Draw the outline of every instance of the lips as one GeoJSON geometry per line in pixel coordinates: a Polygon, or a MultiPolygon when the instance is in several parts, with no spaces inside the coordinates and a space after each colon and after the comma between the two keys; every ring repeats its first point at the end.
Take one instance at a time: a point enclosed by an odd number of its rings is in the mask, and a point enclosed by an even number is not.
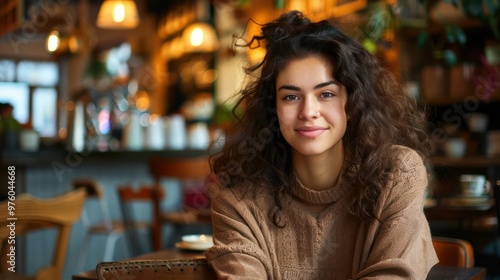
{"type": "Polygon", "coordinates": [[[310,127],[303,127],[296,129],[297,133],[305,137],[310,138],[316,138],[326,130],[328,130],[326,128],[317,126],[312,126],[310,127]]]}

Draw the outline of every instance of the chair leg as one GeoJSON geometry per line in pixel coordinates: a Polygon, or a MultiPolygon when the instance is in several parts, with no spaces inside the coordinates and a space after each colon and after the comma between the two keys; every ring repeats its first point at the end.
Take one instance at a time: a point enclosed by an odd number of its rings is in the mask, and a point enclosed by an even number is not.
{"type": "Polygon", "coordinates": [[[130,246],[126,237],[126,235],[125,233],[121,235],[123,238],[124,248],[126,256],[129,258],[133,257],[135,255],[132,255],[132,248],[130,246]]]}
{"type": "Polygon", "coordinates": [[[90,240],[91,237],[90,234],[86,233],[83,241],[78,252],[78,254],[76,264],[76,271],[83,271],[87,254],[88,247],[90,240]]]}
{"type": "Polygon", "coordinates": [[[106,239],[106,244],[104,256],[103,261],[112,261],[113,259],[114,250],[117,240],[119,236],[113,233],[112,233],[108,235],[106,239]]]}

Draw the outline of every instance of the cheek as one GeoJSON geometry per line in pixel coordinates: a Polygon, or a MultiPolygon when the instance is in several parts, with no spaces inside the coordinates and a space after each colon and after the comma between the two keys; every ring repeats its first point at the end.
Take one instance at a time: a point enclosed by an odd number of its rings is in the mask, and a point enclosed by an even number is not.
{"type": "Polygon", "coordinates": [[[294,114],[292,110],[287,110],[283,108],[278,108],[277,111],[278,120],[281,127],[283,127],[291,124],[289,123],[292,122],[294,118],[294,114]]]}

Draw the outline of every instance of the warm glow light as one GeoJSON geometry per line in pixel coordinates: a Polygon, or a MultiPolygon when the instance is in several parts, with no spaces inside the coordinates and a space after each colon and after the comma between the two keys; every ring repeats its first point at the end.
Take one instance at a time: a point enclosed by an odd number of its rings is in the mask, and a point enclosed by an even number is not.
{"type": "Polygon", "coordinates": [[[70,52],[73,53],[77,53],[81,46],[81,43],[78,37],[74,35],[73,35],[69,37],[68,42],[68,47],[70,52]]]}
{"type": "Polygon", "coordinates": [[[117,3],[113,10],[113,20],[116,22],[122,22],[125,18],[125,7],[122,2],[118,3],[117,3]]]}
{"type": "Polygon", "coordinates": [[[150,103],[149,97],[147,92],[143,90],[139,90],[136,94],[136,107],[139,111],[143,112],[149,109],[150,103]]]}
{"type": "Polygon", "coordinates": [[[47,38],[46,43],[46,47],[49,52],[54,52],[59,48],[60,44],[59,32],[55,30],[51,32],[47,38]]]}
{"type": "Polygon", "coordinates": [[[101,28],[116,29],[127,29],[136,27],[139,23],[139,17],[136,5],[133,0],[105,0],[102,4],[99,11],[97,19],[97,26],[101,28]]]}
{"type": "Polygon", "coordinates": [[[197,22],[190,25],[184,30],[182,35],[183,45],[183,52],[214,52],[218,47],[218,39],[215,30],[211,25],[204,23],[197,22]]]}
{"type": "Polygon", "coordinates": [[[197,27],[193,29],[191,33],[190,40],[191,45],[196,47],[200,46],[203,42],[204,38],[203,30],[201,28],[197,27]]]}
{"type": "Polygon", "coordinates": [[[66,139],[67,135],[67,129],[65,128],[60,128],[58,132],[58,135],[60,139],[66,139]]]}

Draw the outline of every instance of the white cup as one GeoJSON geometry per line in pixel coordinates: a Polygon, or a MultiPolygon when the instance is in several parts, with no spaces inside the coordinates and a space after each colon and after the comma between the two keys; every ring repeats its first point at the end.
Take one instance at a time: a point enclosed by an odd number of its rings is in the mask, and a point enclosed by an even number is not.
{"type": "Polygon", "coordinates": [[[175,114],[170,117],[168,128],[168,139],[167,144],[169,149],[176,150],[181,150],[186,148],[187,144],[187,137],[186,126],[185,121],[183,116],[179,114],[175,114]]]}
{"type": "Polygon", "coordinates": [[[189,131],[189,138],[188,136],[189,142],[189,147],[192,149],[207,149],[209,145],[210,139],[209,132],[207,124],[202,122],[198,122],[190,126],[189,131]]]}
{"type": "Polygon", "coordinates": [[[137,112],[132,112],[130,115],[130,119],[125,131],[125,147],[129,150],[142,150],[144,145],[143,129],[140,123],[140,114],[137,112]]]}
{"type": "Polygon", "coordinates": [[[19,135],[20,147],[22,151],[27,151],[31,152],[36,151],[39,149],[40,138],[38,132],[34,130],[29,129],[25,129],[20,131],[19,135]]]}
{"type": "Polygon", "coordinates": [[[443,149],[446,155],[447,156],[453,158],[462,158],[465,153],[466,147],[466,143],[465,139],[456,137],[457,138],[450,138],[446,140],[443,144],[443,149]]]}
{"type": "Polygon", "coordinates": [[[480,175],[464,174],[459,177],[461,192],[462,195],[467,196],[476,197],[486,195],[490,192],[490,185],[485,176],[484,175],[480,175]]]}
{"type": "Polygon", "coordinates": [[[161,150],[164,148],[165,144],[164,130],[163,125],[163,121],[158,116],[154,116],[154,118],[152,114],[152,118],[150,118],[150,122],[151,121],[149,125],[146,129],[147,133],[147,145],[149,149],[156,150],[161,150]]]}

